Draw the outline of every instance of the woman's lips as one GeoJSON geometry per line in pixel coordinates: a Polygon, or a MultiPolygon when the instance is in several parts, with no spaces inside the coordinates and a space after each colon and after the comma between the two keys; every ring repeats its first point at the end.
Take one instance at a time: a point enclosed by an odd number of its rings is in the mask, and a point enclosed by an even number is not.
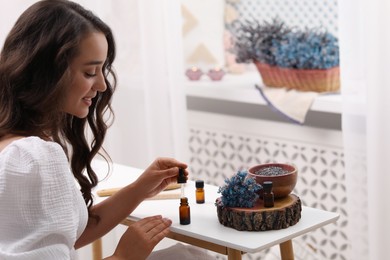
{"type": "Polygon", "coordinates": [[[92,104],[92,98],[83,98],[84,103],[88,105],[89,106],[93,105],[92,104]]]}

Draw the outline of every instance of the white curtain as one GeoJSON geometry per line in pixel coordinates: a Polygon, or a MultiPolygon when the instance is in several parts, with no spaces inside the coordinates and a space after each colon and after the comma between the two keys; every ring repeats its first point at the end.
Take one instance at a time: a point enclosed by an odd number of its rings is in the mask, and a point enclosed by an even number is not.
{"type": "Polygon", "coordinates": [[[187,162],[187,152],[188,147],[186,133],[187,133],[186,110],[185,93],[183,81],[184,74],[183,69],[182,30],[180,0],[142,0],[138,2],[140,6],[141,44],[141,48],[143,72],[143,81],[145,88],[146,128],[148,135],[149,159],[159,156],[168,155],[187,162]]]}
{"type": "MultiPolygon", "coordinates": [[[[99,0],[98,13],[113,29],[117,43],[117,60],[115,65],[119,79],[118,90],[115,95],[113,104],[116,117],[114,124],[109,131],[106,146],[114,161],[141,168],[146,168],[157,156],[169,156],[187,162],[188,154],[186,112],[186,105],[183,82],[184,78],[183,65],[181,8],[179,0],[125,0],[107,1],[99,0]]],[[[96,1],[85,0],[82,2],[93,2],[96,9],[96,1]]]]}
{"type": "Polygon", "coordinates": [[[390,159],[390,29],[390,2],[381,0],[339,0],[340,56],[343,111],[342,119],[343,135],[345,151],[347,196],[348,200],[349,230],[348,238],[351,244],[351,259],[358,260],[373,260],[388,259],[388,244],[390,240],[390,206],[387,192],[390,188],[390,171],[387,163],[390,159]]]}

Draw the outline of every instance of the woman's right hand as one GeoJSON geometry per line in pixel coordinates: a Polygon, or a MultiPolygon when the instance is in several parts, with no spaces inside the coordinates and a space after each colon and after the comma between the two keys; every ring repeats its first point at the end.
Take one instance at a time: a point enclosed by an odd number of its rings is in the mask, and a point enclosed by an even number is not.
{"type": "Polygon", "coordinates": [[[140,220],[129,226],[125,233],[123,234],[113,255],[110,259],[119,259],[123,260],[127,259],[136,260],[140,259],[144,260],[150,255],[153,249],[162,239],[168,235],[169,231],[172,221],[161,216],[152,216],[140,220]]]}
{"type": "Polygon", "coordinates": [[[167,187],[170,183],[177,183],[177,179],[179,174],[179,168],[184,169],[184,175],[188,178],[187,164],[180,162],[173,158],[168,158],[160,157],[155,160],[147,169],[145,169],[144,173],[139,176],[137,180],[133,183],[137,192],[135,193],[143,196],[142,199],[153,197],[167,187]]]}

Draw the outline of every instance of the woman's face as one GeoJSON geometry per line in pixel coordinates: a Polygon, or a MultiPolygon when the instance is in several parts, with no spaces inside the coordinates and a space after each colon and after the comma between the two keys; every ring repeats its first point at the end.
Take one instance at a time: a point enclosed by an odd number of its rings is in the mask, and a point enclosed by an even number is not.
{"type": "Polygon", "coordinates": [[[103,92],[106,90],[106,86],[102,69],[104,63],[107,57],[108,47],[107,41],[103,33],[95,32],[88,35],[81,43],[79,47],[79,55],[72,61],[69,69],[71,77],[69,91],[66,98],[64,108],[65,112],[80,118],[84,118],[88,115],[89,109],[92,103],[92,99],[97,95],[97,92],[103,92]]]}

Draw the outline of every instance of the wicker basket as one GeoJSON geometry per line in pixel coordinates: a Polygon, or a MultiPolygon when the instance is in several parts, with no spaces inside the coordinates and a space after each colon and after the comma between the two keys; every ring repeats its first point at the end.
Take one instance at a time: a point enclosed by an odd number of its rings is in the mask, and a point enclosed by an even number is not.
{"type": "Polygon", "coordinates": [[[284,87],[301,91],[326,92],[334,92],[339,91],[340,88],[339,67],[335,67],[328,69],[315,69],[311,70],[295,69],[284,68],[273,66],[255,61],[254,62],[258,70],[261,75],[263,82],[266,86],[273,87],[284,87]]]}

